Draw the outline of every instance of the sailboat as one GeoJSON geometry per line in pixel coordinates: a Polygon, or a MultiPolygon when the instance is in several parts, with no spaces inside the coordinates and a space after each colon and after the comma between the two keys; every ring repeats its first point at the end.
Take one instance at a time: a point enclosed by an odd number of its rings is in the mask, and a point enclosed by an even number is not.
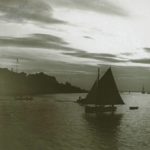
{"type": "Polygon", "coordinates": [[[82,104],[83,102],[86,106],[85,107],[85,112],[88,113],[106,112],[110,112],[116,111],[117,107],[113,106],[116,105],[120,105],[124,104],[124,103],[120,95],[116,84],[112,73],[111,66],[100,79],[100,77],[99,68],[98,71],[98,76],[91,89],[87,95],[85,99],[82,100],[82,104]]]}
{"type": "Polygon", "coordinates": [[[145,89],[143,85],[141,93],[144,94],[145,94],[145,89]]]}

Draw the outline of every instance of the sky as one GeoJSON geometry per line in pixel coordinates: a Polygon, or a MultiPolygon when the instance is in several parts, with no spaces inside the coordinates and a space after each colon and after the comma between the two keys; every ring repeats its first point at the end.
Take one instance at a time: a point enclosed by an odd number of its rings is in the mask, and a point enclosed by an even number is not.
{"type": "Polygon", "coordinates": [[[97,67],[100,67],[101,75],[111,66],[117,83],[120,89],[133,90],[141,89],[143,84],[147,90],[150,90],[150,83],[149,79],[150,75],[150,13],[150,0],[81,0],[4,0],[0,0],[0,67],[12,69],[31,73],[43,71],[51,75],[55,75],[60,82],[64,82],[67,80],[78,86],[88,89],[91,87],[93,81],[97,75],[97,67]],[[16,62],[17,58],[19,59],[19,63],[16,62]]]}

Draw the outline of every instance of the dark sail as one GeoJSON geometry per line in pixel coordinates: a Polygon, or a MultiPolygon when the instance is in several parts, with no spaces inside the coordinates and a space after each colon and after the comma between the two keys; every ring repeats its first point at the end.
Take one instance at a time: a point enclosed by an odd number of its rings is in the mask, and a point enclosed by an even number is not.
{"type": "Polygon", "coordinates": [[[142,92],[140,93],[145,94],[145,89],[143,85],[142,90],[142,92]]]}
{"type": "Polygon", "coordinates": [[[96,103],[98,95],[98,78],[94,83],[86,98],[86,103],[92,104],[90,103],[95,104],[96,103]]]}
{"type": "Polygon", "coordinates": [[[86,99],[86,104],[90,104],[103,105],[115,105],[124,104],[124,103],[120,95],[112,73],[111,68],[109,68],[106,73],[105,73],[101,79],[95,81],[95,82],[91,90],[87,96],[86,99]]]}

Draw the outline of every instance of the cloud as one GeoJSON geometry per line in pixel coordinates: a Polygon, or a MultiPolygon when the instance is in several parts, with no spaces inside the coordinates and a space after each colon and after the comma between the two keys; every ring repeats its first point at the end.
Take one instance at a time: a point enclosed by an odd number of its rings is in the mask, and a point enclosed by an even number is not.
{"type": "MultiPolygon", "coordinates": [[[[137,59],[131,59],[130,61],[134,63],[141,64],[150,64],[150,58],[139,58],[137,59]]],[[[144,50],[147,54],[150,53],[150,48],[146,47],[142,49],[144,49],[144,50]]]]}
{"type": "Polygon", "coordinates": [[[130,52],[123,52],[125,53],[121,53],[121,55],[128,56],[132,56],[134,54],[130,52]]]}
{"type": "Polygon", "coordinates": [[[148,47],[144,48],[145,51],[150,53],[150,48],[146,48],[148,47]]]}
{"type": "Polygon", "coordinates": [[[57,36],[46,34],[37,33],[35,34],[31,34],[25,37],[12,37],[0,36],[0,40],[1,54],[2,52],[4,58],[13,59],[19,58],[22,60],[27,61],[31,61],[35,56],[39,61],[40,59],[45,60],[49,59],[51,60],[66,61],[71,63],[73,58],[75,62],[72,63],[76,63],[80,59],[82,61],[86,60],[89,61],[100,61],[112,63],[127,62],[124,59],[116,55],[104,53],[99,54],[95,53],[89,53],[81,49],[77,49],[72,47],[65,41],[61,38],[57,36]],[[53,51],[56,50],[60,52],[53,51]],[[8,52],[5,50],[8,49],[8,52]]]}
{"type": "Polygon", "coordinates": [[[94,39],[90,36],[83,36],[84,38],[89,39],[94,39]]]}
{"type": "Polygon", "coordinates": [[[52,8],[47,0],[11,0],[0,0],[0,11],[1,15],[0,16],[1,20],[4,20],[8,22],[15,22],[22,23],[28,21],[44,23],[64,23],[63,21],[53,18],[52,12],[53,14],[53,10],[52,8]]]}
{"type": "Polygon", "coordinates": [[[115,55],[111,54],[103,53],[97,54],[99,53],[90,53],[83,51],[75,51],[77,52],[72,52],[68,53],[70,52],[65,52],[64,54],[72,56],[74,56],[82,58],[88,58],[92,59],[101,60],[107,62],[117,63],[118,62],[125,62],[127,61],[120,58],[115,55]]]}
{"type": "Polygon", "coordinates": [[[150,64],[150,59],[146,58],[144,59],[132,59],[131,62],[144,64],[150,64]]]}
{"type": "Polygon", "coordinates": [[[108,0],[81,0],[83,1],[79,0],[56,0],[52,2],[58,5],[73,9],[77,9],[89,11],[93,11],[95,12],[107,14],[112,15],[127,16],[127,12],[126,11],[115,4],[111,2],[108,0]]]}
{"type": "Polygon", "coordinates": [[[0,46],[3,47],[12,47],[29,48],[35,48],[48,49],[63,50],[76,51],[76,49],[69,47],[67,42],[66,42],[62,39],[59,37],[53,35],[47,34],[32,34],[27,37],[9,37],[1,36],[0,39],[0,46]]]}

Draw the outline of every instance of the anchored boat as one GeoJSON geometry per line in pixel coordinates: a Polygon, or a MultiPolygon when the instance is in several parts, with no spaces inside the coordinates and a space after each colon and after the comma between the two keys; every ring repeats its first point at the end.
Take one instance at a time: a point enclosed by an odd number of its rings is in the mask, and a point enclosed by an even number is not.
{"type": "Polygon", "coordinates": [[[141,93],[143,94],[147,93],[145,91],[144,85],[143,85],[141,93]]]}
{"type": "Polygon", "coordinates": [[[117,107],[114,106],[116,105],[120,105],[124,104],[124,103],[120,95],[116,84],[112,73],[111,66],[100,79],[100,72],[98,68],[98,76],[91,89],[87,95],[85,99],[79,100],[83,103],[81,104],[85,104],[85,112],[87,113],[91,113],[108,112],[112,112],[116,111],[117,107]]]}

